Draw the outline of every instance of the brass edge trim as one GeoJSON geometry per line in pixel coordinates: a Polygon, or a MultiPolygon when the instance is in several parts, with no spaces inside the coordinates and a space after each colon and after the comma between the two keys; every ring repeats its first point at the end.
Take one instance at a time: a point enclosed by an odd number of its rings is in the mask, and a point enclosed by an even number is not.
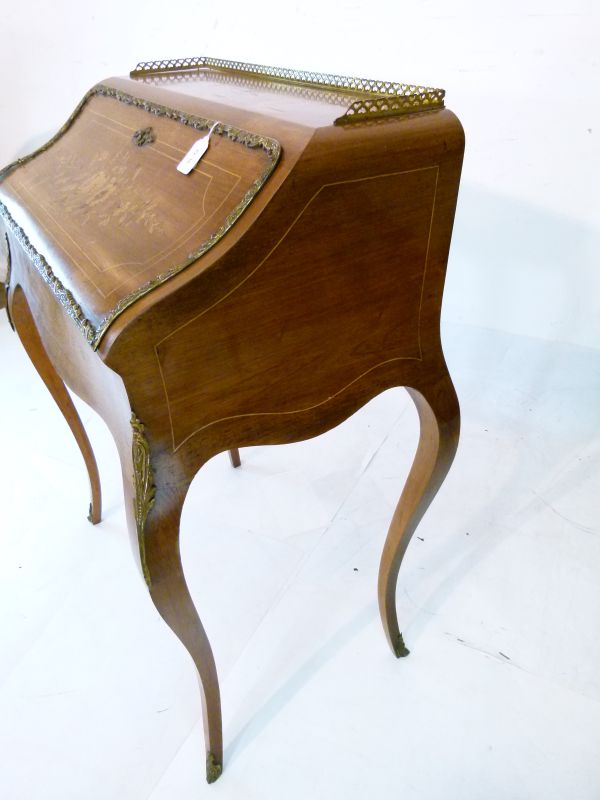
{"type": "Polygon", "coordinates": [[[132,411],[130,422],[133,431],[132,444],[132,458],[133,462],[135,495],[134,502],[134,513],[137,531],[139,551],[142,570],[145,581],[149,589],[151,588],[151,578],[146,559],[144,532],[147,516],[155,501],[155,495],[154,476],[150,461],[150,448],[144,432],[144,426],[132,411]]]}
{"type": "Polygon", "coordinates": [[[5,221],[28,257],[34,265],[37,271],[71,318],[75,321],[89,343],[94,347],[95,330],[92,324],[86,317],[82,309],[71,292],[65,288],[48,263],[44,256],[37,251],[24,231],[14,219],[4,204],[0,200],[0,215],[5,221]]]}
{"type": "MultiPolygon", "coordinates": [[[[38,271],[67,312],[80,328],[89,344],[96,350],[109,327],[119,315],[135,302],[200,258],[226,234],[250,204],[271,174],[279,159],[281,152],[281,143],[270,137],[262,136],[219,121],[212,133],[226,137],[230,140],[249,148],[261,148],[269,158],[266,169],[251,185],[238,204],[226,218],[220,228],[216,231],[182,262],[159,274],[120,300],[114,308],[109,311],[96,327],[88,320],[73,294],[61,283],[44,257],[33,246],[22,228],[17,224],[4,204],[0,201],[0,214],[6,221],[38,271]]],[[[48,142],[29,155],[16,160],[0,171],[0,182],[12,170],[26,163],[48,149],[67,131],[90,98],[96,95],[109,97],[143,110],[156,116],[163,116],[200,131],[209,129],[216,121],[190,114],[140,98],[99,83],[88,91],[67,121],[48,142]]]]}
{"type": "Polygon", "coordinates": [[[367,115],[384,115],[383,106],[387,105],[385,115],[404,113],[421,109],[444,106],[445,91],[441,89],[374,79],[338,75],[234,61],[206,56],[141,62],[129,73],[132,78],[181,72],[198,71],[206,68],[260,77],[267,80],[311,87],[317,87],[339,92],[363,96],[363,99],[353,102],[346,113],[349,118],[367,115]],[[397,97],[400,101],[392,111],[389,102],[390,97],[397,97]]]}
{"type": "Polygon", "coordinates": [[[94,92],[94,88],[87,92],[66,121],[50,139],[31,153],[15,160],[0,170],[0,182],[6,177],[8,173],[20,166],[25,164],[51,147],[71,126],[90,97],[94,92]]]}
{"type": "Polygon", "coordinates": [[[5,281],[3,285],[5,308],[9,324],[12,330],[15,331],[15,327],[10,313],[9,304],[9,294],[12,266],[12,258],[8,233],[5,232],[5,237],[7,252],[7,269],[5,281]]]}

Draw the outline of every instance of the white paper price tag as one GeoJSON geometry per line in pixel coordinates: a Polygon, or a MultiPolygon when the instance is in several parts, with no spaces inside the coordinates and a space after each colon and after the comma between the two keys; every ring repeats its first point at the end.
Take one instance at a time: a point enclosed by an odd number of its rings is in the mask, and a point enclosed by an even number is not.
{"type": "Polygon", "coordinates": [[[207,135],[196,141],[190,148],[186,154],[177,166],[177,170],[183,174],[187,175],[198,163],[207,150],[209,145],[209,139],[218,122],[215,122],[207,134],[207,135]]]}

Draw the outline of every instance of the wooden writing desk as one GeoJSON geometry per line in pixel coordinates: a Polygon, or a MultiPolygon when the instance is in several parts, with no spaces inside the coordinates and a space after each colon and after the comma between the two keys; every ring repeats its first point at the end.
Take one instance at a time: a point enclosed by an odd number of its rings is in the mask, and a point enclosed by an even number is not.
{"type": "Polygon", "coordinates": [[[113,78],[91,89],[64,127],[47,145],[1,172],[0,213],[7,243],[8,313],[27,351],[71,427],[88,468],[92,494],[90,521],[101,520],[100,482],[92,450],[65,384],[103,416],[116,441],[121,461],[129,531],[152,601],[193,657],[201,678],[208,780],[215,781],[222,771],[221,709],[217,673],[209,641],[187,590],[179,554],[179,520],[187,489],[203,463],[225,449],[239,465],[239,446],[293,442],[320,434],[343,421],[376,394],[392,386],[406,386],[418,409],[421,431],[417,454],[383,548],[378,595],[384,630],[395,656],[407,655],[396,614],[395,595],[399,567],[410,538],[450,467],[459,436],[459,407],[441,350],[439,316],[464,146],[462,129],[438,90],[199,58],[139,65],[129,78],[113,78]],[[187,176],[176,170],[183,155],[212,127],[208,151],[187,176]]]}

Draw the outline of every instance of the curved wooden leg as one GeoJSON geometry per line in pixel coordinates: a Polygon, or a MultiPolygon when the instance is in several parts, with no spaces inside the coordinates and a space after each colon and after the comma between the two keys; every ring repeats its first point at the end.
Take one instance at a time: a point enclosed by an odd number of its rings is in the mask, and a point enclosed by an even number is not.
{"type": "Polygon", "coordinates": [[[444,480],[453,460],[458,444],[460,425],[460,412],[457,397],[448,373],[430,390],[407,389],[417,408],[420,422],[420,439],[412,467],[391,523],[383,551],[379,574],[378,593],[380,613],[386,637],[396,657],[409,655],[399,628],[395,601],[397,578],[403,557],[412,536],[420,521],[444,480]]]}
{"type": "Polygon", "coordinates": [[[82,454],[88,473],[91,491],[91,500],[88,518],[93,525],[101,521],[101,489],[98,469],[91,445],[78,413],[66,388],[47,354],[40,337],[24,294],[18,285],[14,292],[10,309],[12,321],[19,337],[32,363],[50,392],[71,430],[82,454]]]}
{"type": "Polygon", "coordinates": [[[155,606],[162,617],[188,650],[197,668],[200,680],[206,752],[206,774],[208,783],[215,782],[222,772],[223,756],[222,725],[219,682],[211,646],[188,589],[182,566],[179,545],[179,532],[181,512],[190,481],[179,477],[176,464],[169,468],[168,457],[163,459],[156,477],[158,486],[154,486],[155,477],[150,460],[150,450],[143,425],[132,415],[133,439],[132,449],[133,463],[133,482],[128,484],[128,476],[124,474],[126,498],[130,497],[134,500],[129,510],[128,521],[132,537],[137,539],[141,568],[155,606]]]}
{"type": "Polygon", "coordinates": [[[149,516],[143,536],[144,566],[151,597],[159,613],[185,646],[194,661],[199,674],[201,691],[206,753],[206,774],[208,783],[215,782],[222,772],[223,752],[220,692],[216,667],[210,643],[192,600],[184,577],[179,550],[179,520],[184,498],[164,497],[158,492],[155,506],[149,516]]]}
{"type": "Polygon", "coordinates": [[[234,468],[241,466],[241,460],[238,448],[233,448],[229,450],[229,455],[231,463],[234,468]]]}

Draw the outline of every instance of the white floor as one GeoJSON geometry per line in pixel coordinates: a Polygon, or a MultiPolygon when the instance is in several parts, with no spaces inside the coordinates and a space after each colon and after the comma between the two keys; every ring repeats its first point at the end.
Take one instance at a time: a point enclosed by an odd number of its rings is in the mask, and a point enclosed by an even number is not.
{"type": "Polygon", "coordinates": [[[339,428],[318,439],[288,447],[242,450],[243,468],[233,471],[225,454],[213,459],[196,479],[185,508],[182,539],[187,576],[210,637],[220,673],[224,708],[225,773],[213,787],[205,784],[199,695],[192,661],[152,607],[129,551],[114,448],[100,419],[84,407],[83,415],[95,446],[103,480],[105,521],[93,528],[86,520],[88,493],[84,469],[69,432],[1,314],[0,326],[2,443],[0,473],[2,491],[0,585],[0,797],[7,800],[184,800],[205,797],[241,800],[376,799],[433,800],[600,800],[600,352],[454,325],[443,330],[446,351],[463,409],[463,435],[455,465],[412,542],[399,579],[398,606],[411,657],[396,661],[386,647],[376,608],[376,571],[385,533],[417,441],[417,417],[403,389],[386,392],[339,428]]]}

